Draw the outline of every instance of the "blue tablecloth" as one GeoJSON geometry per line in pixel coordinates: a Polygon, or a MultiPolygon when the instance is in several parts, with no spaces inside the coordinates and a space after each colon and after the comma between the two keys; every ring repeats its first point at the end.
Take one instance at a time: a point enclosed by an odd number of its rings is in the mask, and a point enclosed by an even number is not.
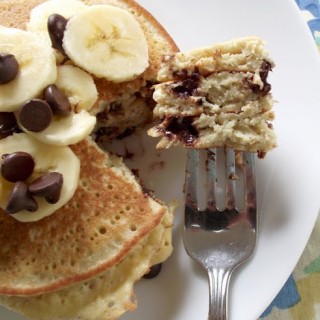
{"type": "MultiPolygon", "coordinates": [[[[312,234],[303,254],[300,259],[293,272],[282,289],[259,319],[268,320],[320,320],[320,214],[312,234]]],[[[311,31],[319,50],[319,59],[320,57],[320,0],[295,0],[311,31]]],[[[320,83],[319,88],[320,91],[320,83]]],[[[319,105],[320,108],[320,100],[319,105]]]]}

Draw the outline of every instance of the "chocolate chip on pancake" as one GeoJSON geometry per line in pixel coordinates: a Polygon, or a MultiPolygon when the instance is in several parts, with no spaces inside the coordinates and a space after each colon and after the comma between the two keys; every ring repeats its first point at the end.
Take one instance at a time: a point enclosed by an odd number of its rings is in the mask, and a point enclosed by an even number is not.
{"type": "Polygon", "coordinates": [[[43,196],[49,203],[53,204],[59,201],[63,182],[63,177],[61,173],[55,172],[49,172],[34,181],[29,185],[28,189],[30,193],[31,194],[35,196],[43,196]]]}
{"type": "Polygon", "coordinates": [[[44,92],[45,98],[45,99],[52,109],[55,114],[62,115],[69,115],[71,112],[71,106],[67,96],[54,84],[52,84],[47,87],[44,92]]]}
{"type": "Polygon", "coordinates": [[[48,19],[47,26],[52,45],[52,47],[58,50],[64,54],[65,56],[65,52],[63,48],[62,44],[64,33],[66,26],[68,20],[61,15],[59,14],[51,14],[48,19]]]}
{"type": "MultiPolygon", "coordinates": [[[[70,146],[79,159],[81,165],[79,185],[72,199],[52,215],[35,222],[22,223],[3,212],[0,218],[1,222],[0,245],[9,249],[0,250],[0,303],[31,318],[64,319],[89,317],[93,319],[116,318],[128,310],[135,309],[135,303],[132,299],[133,283],[142,277],[149,266],[160,261],[153,262],[154,257],[159,251],[160,242],[167,251],[168,247],[162,239],[164,226],[160,225],[166,210],[165,206],[151,198],[142,190],[137,181],[121,160],[101,151],[95,143],[89,138],[70,146]],[[10,304],[14,301],[19,301],[19,308],[10,304]],[[146,237],[151,239],[146,242],[146,237]]],[[[94,79],[98,88],[99,95],[97,103],[93,106],[92,115],[97,113],[114,101],[119,101],[130,107],[122,109],[123,113],[116,117],[109,117],[111,123],[119,128],[117,135],[150,120],[153,103],[150,82],[155,83],[157,71],[163,54],[177,50],[176,45],[163,28],[154,18],[136,3],[130,0],[85,0],[85,5],[106,3],[123,8],[134,14],[148,38],[150,58],[150,66],[144,74],[132,81],[116,84],[101,78],[94,79]]],[[[8,4],[0,2],[0,22],[5,26],[24,28],[30,16],[30,9],[41,3],[47,3],[42,0],[14,0],[8,4]]],[[[40,212],[41,203],[46,201],[35,196],[39,204],[37,212],[29,215],[32,217],[40,212]]],[[[65,189],[69,187],[63,174],[64,180],[60,203],[65,189]]],[[[161,257],[161,261],[168,257],[171,251],[161,257]]],[[[64,6],[64,1],[59,1],[61,5],[61,13],[64,6]]]]}
{"type": "Polygon", "coordinates": [[[3,158],[1,165],[1,173],[3,177],[7,180],[11,182],[23,181],[30,177],[35,167],[35,163],[33,157],[29,154],[25,152],[19,152],[16,152],[2,156],[3,158]]]}
{"type": "Polygon", "coordinates": [[[35,199],[29,194],[27,185],[25,182],[19,181],[17,182],[16,182],[10,196],[7,206],[5,210],[8,214],[14,214],[18,212],[23,210],[27,210],[33,212],[37,210],[38,206],[38,205],[35,199]]]}
{"type": "Polygon", "coordinates": [[[13,113],[11,112],[0,112],[0,139],[4,138],[14,133],[19,131],[18,124],[17,125],[16,119],[13,113]]]}
{"type": "Polygon", "coordinates": [[[162,264],[160,263],[155,265],[154,265],[150,267],[149,271],[142,277],[145,279],[152,279],[156,277],[160,272],[162,267],[162,264]]]}
{"type": "Polygon", "coordinates": [[[37,99],[32,99],[27,102],[21,106],[18,116],[21,124],[25,128],[30,131],[35,132],[40,132],[46,129],[50,124],[52,119],[53,113],[51,108],[49,104],[43,100],[37,99]]]}
{"type": "Polygon", "coordinates": [[[19,70],[19,66],[17,61],[14,55],[10,54],[0,53],[0,84],[4,84],[8,83],[14,79],[17,75],[19,70]]]}

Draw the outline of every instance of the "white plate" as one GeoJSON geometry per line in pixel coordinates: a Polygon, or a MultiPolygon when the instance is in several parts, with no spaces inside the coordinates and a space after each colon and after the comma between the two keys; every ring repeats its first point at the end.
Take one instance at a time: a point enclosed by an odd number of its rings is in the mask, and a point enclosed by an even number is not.
{"type": "MultiPolygon", "coordinates": [[[[230,39],[236,37],[250,35],[258,35],[266,40],[268,49],[277,65],[271,76],[274,97],[279,101],[275,109],[277,117],[275,127],[279,140],[279,147],[267,155],[267,159],[258,161],[258,191],[261,216],[260,230],[257,249],[252,259],[235,272],[231,280],[230,297],[230,320],[256,320],[276,295],[294,268],[307,242],[320,207],[320,93],[319,89],[320,77],[320,61],[312,37],[293,0],[171,0],[163,1],[139,0],[166,28],[182,50],[188,49],[230,39]]],[[[174,234],[174,253],[164,265],[161,274],[153,280],[143,280],[135,287],[138,300],[138,310],[123,316],[127,320],[207,320],[208,300],[207,279],[205,273],[188,258],[182,245],[180,223],[183,212],[181,207],[177,212],[174,234]]],[[[148,186],[154,188],[158,196],[167,201],[177,198],[183,204],[182,188],[184,177],[185,151],[178,148],[159,153],[154,150],[154,141],[146,139],[126,142],[127,147],[140,150],[133,160],[128,162],[132,168],[140,168],[140,174],[148,186]]],[[[23,318],[0,308],[0,320],[22,320],[23,318]]]]}

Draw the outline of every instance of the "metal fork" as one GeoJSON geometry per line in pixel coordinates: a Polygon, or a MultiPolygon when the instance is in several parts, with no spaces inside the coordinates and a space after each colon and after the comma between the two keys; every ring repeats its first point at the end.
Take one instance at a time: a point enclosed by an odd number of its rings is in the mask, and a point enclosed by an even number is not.
{"type": "Polygon", "coordinates": [[[189,256],[198,262],[207,270],[209,281],[209,320],[228,320],[228,289],[230,276],[234,269],[249,258],[253,253],[256,242],[257,220],[256,197],[256,189],[254,159],[254,154],[245,152],[240,154],[242,161],[238,167],[235,163],[235,152],[231,149],[206,149],[207,158],[205,162],[207,171],[206,178],[206,205],[204,209],[199,208],[200,182],[200,150],[188,150],[187,157],[185,188],[185,210],[183,234],[184,245],[189,256]],[[221,171],[217,163],[217,155],[220,151],[223,159],[221,171]],[[224,206],[218,209],[217,203],[220,196],[224,197],[224,206]],[[219,185],[219,179],[223,180],[223,186],[219,185]],[[237,205],[238,199],[243,200],[237,205]],[[224,171],[225,175],[218,175],[224,171]],[[244,182],[241,187],[240,181],[244,182]]]}

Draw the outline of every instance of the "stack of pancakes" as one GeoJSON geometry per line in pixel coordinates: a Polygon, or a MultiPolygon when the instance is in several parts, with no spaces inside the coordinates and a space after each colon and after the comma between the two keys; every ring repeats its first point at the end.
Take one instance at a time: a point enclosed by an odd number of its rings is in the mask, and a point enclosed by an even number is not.
{"type": "MultiPolygon", "coordinates": [[[[119,158],[101,150],[91,137],[71,147],[81,162],[80,180],[79,185],[72,199],[54,214],[36,222],[22,223],[9,216],[1,209],[0,216],[0,304],[34,319],[115,319],[126,311],[134,309],[137,303],[133,299],[133,284],[145,274],[152,266],[165,260],[171,254],[171,235],[173,219],[171,208],[144,192],[136,178],[119,158]]],[[[127,0],[89,0],[84,2],[88,4],[105,3],[118,6],[131,12],[140,23],[146,35],[149,47],[150,66],[143,74],[134,80],[119,84],[114,84],[102,79],[95,79],[99,94],[99,99],[92,112],[97,116],[99,124],[97,134],[105,133],[109,139],[148,122],[152,116],[151,95],[151,84],[156,83],[156,75],[163,55],[177,51],[176,45],[163,28],[151,15],[133,1],[127,0]]],[[[0,17],[1,25],[24,29],[31,9],[43,1],[39,0],[9,0],[0,2],[0,17]]]]}

